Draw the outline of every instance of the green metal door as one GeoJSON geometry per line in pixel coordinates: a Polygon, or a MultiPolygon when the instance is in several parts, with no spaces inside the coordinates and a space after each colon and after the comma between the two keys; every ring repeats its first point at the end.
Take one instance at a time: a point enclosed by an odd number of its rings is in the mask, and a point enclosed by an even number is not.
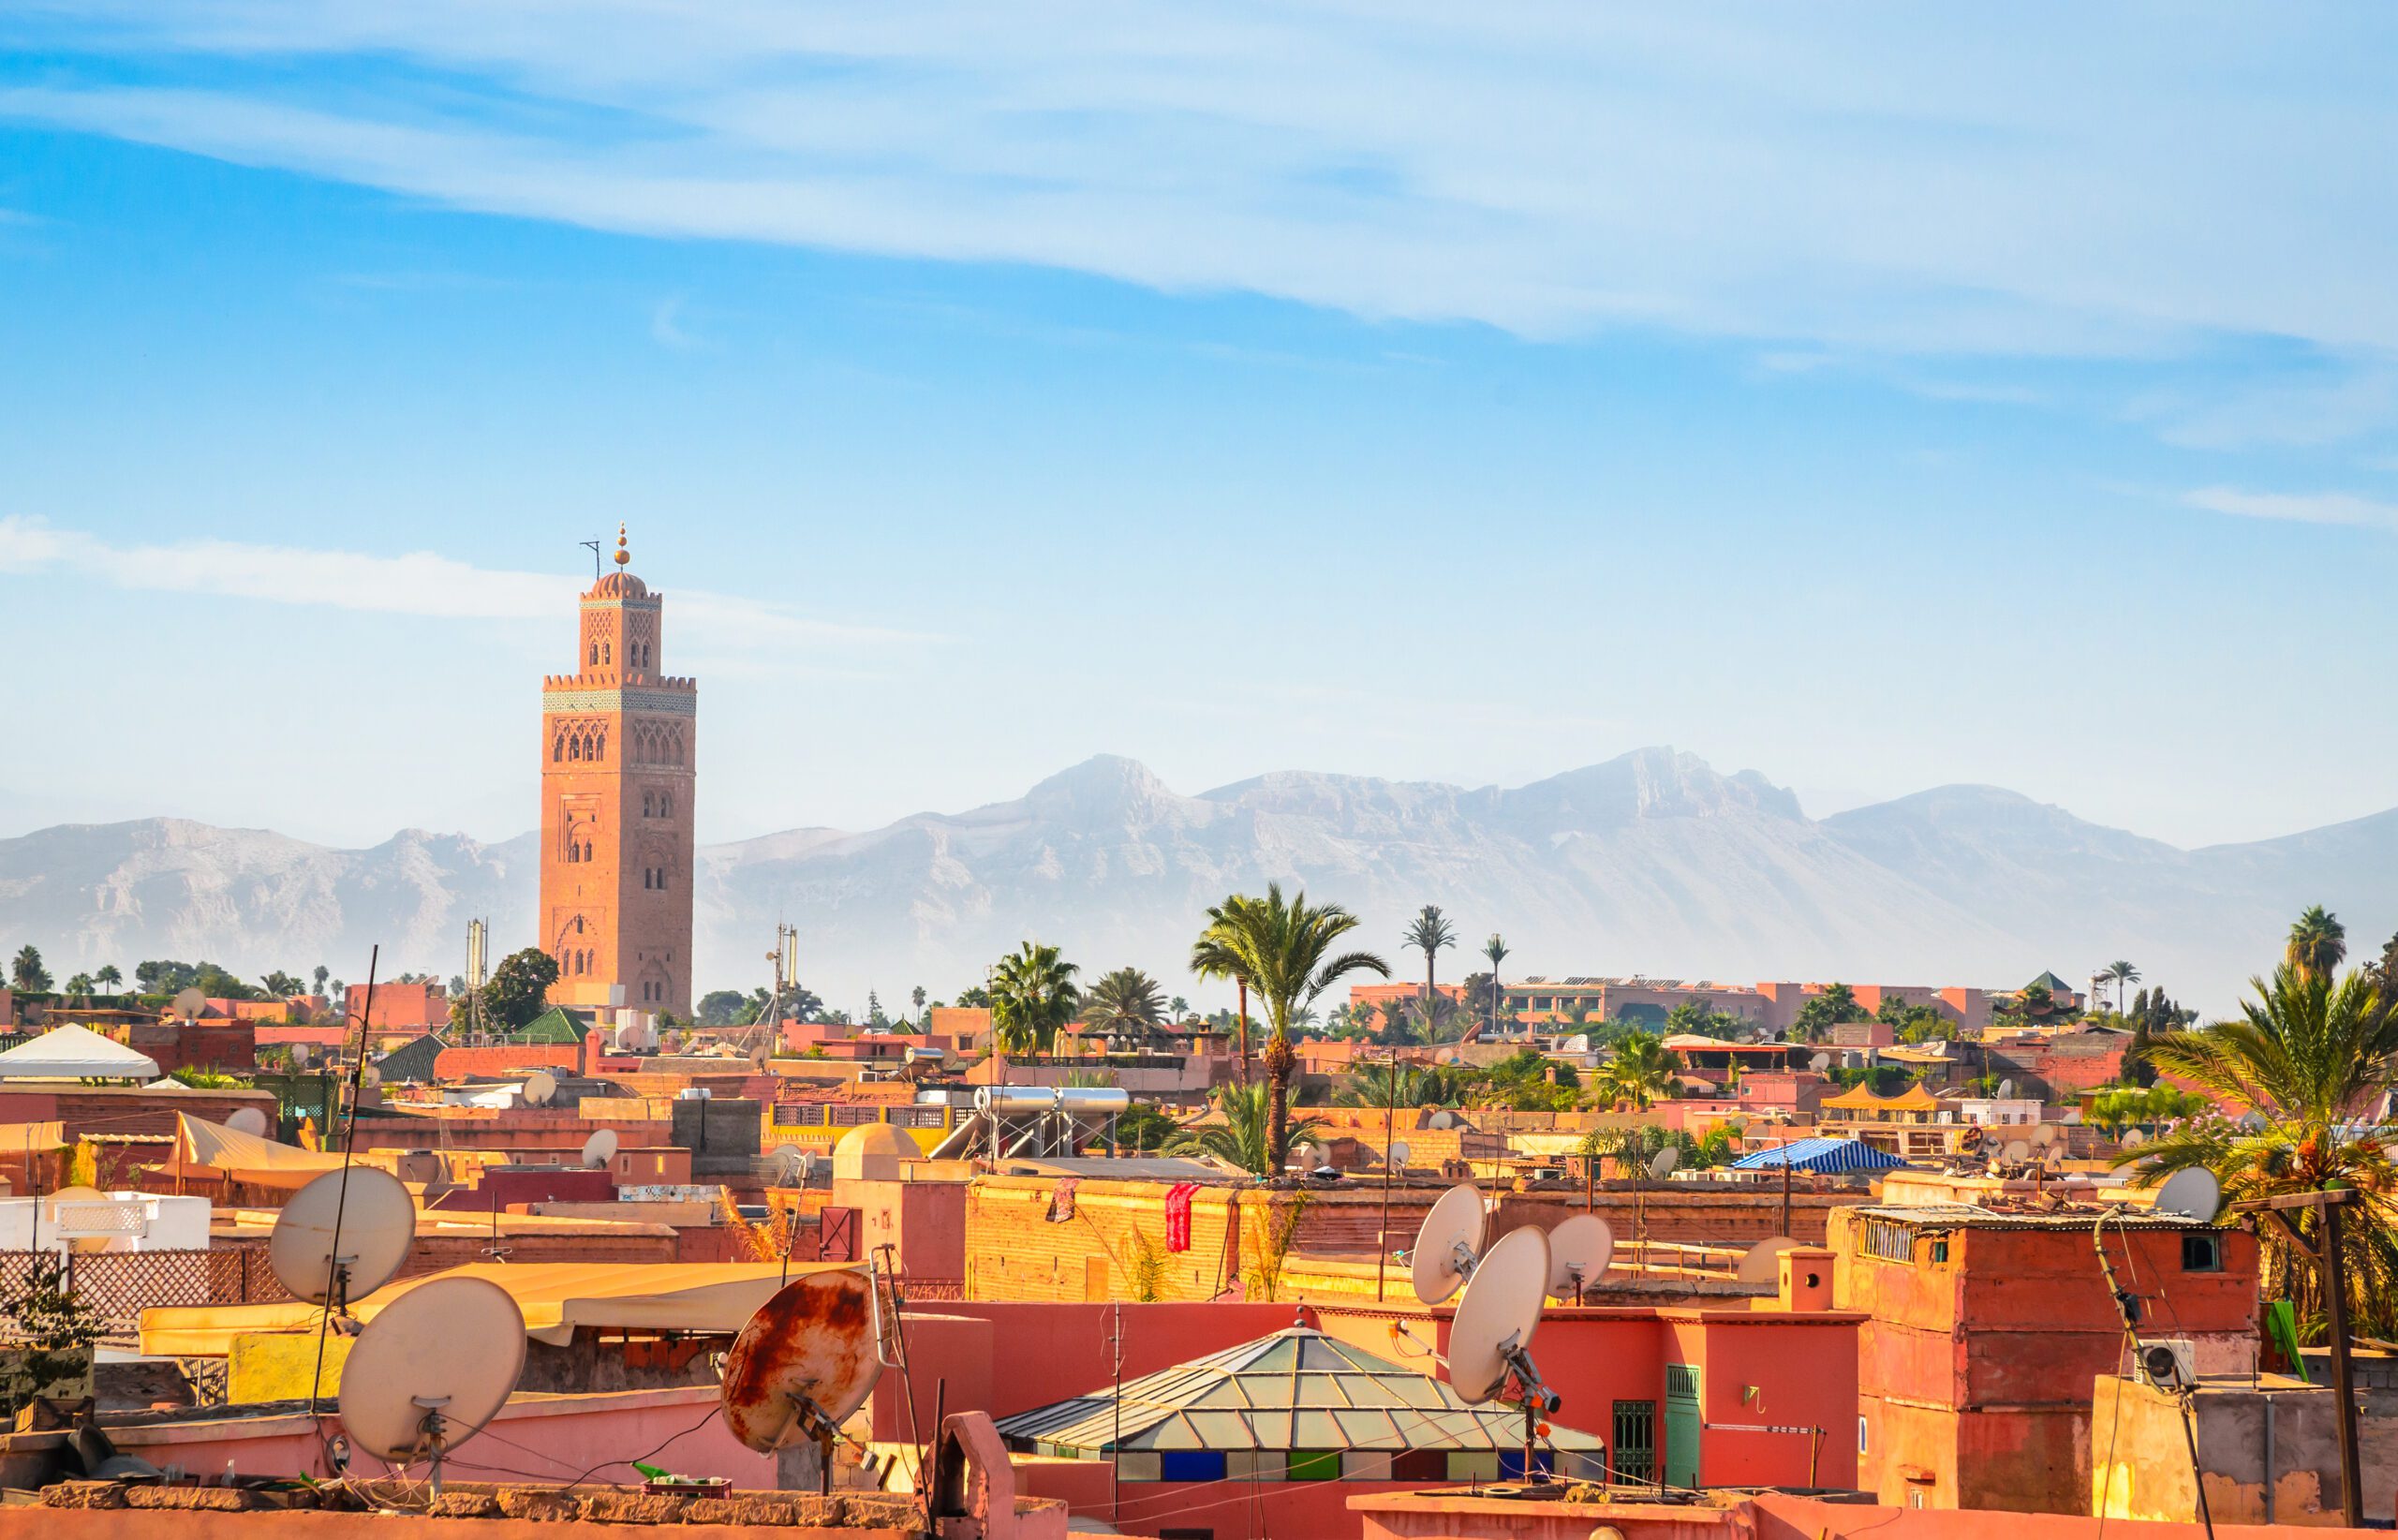
{"type": "Polygon", "coordinates": [[[1695,1488],[1698,1484],[1701,1433],[1700,1370],[1697,1365],[1668,1364],[1665,1368],[1666,1385],[1664,1461],[1665,1485],[1680,1488],[1695,1488]]]}

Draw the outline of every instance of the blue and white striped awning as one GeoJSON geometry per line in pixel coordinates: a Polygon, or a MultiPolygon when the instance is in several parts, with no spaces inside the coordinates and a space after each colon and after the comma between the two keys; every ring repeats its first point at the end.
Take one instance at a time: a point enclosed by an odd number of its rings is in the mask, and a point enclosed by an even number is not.
{"type": "Polygon", "coordinates": [[[1879,1171],[1906,1167],[1907,1162],[1899,1157],[1874,1148],[1860,1140],[1810,1137],[1746,1155],[1732,1163],[1733,1170],[1780,1170],[1784,1168],[1824,1174],[1879,1171]]]}

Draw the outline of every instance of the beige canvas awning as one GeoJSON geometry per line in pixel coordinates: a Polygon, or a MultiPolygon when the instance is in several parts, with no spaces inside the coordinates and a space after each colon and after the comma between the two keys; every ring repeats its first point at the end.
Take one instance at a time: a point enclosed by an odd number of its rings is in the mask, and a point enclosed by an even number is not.
{"type": "MultiPolygon", "coordinates": [[[[481,1277],[500,1286],[514,1298],[525,1315],[528,1338],[552,1345],[567,1345],[579,1326],[732,1335],[783,1284],[781,1264],[477,1264],[392,1283],[353,1305],[351,1314],[366,1322],[407,1291],[437,1278],[481,1277]]],[[[141,1351],[147,1355],[226,1356],[236,1335],[315,1330],[320,1312],[315,1306],[288,1303],[265,1305],[152,1308],[141,1315],[141,1351]]],[[[792,1278],[854,1264],[794,1264],[789,1270],[792,1278]]]]}
{"type": "Polygon", "coordinates": [[[217,1175],[258,1186],[296,1189],[343,1162],[339,1154],[305,1150],[179,1113],[174,1151],[166,1169],[175,1175],[217,1175]]]}

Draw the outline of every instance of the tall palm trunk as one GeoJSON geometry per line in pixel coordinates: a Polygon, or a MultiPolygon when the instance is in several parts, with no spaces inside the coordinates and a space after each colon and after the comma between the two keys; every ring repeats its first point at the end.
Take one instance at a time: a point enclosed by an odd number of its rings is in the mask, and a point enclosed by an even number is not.
{"type": "Polygon", "coordinates": [[[1289,1085],[1296,1055],[1286,1035],[1278,1030],[1268,1040],[1261,1056],[1269,1077],[1266,1178],[1270,1181],[1282,1177],[1289,1127],[1289,1085]]]}
{"type": "Polygon", "coordinates": [[[1423,1002],[1423,1017],[1428,1043],[1436,1039],[1434,1005],[1436,970],[1436,951],[1428,947],[1426,952],[1427,959],[1427,976],[1423,1002]]]}
{"type": "Polygon", "coordinates": [[[1246,1087],[1250,1079],[1248,990],[1247,979],[1236,979],[1238,996],[1237,1029],[1237,1082],[1246,1087]]]}

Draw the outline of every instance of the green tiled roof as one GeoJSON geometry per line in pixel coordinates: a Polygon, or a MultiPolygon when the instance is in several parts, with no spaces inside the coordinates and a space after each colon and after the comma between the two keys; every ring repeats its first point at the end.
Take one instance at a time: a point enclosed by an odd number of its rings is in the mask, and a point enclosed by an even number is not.
{"type": "Polygon", "coordinates": [[[575,1045],[584,1042],[585,1029],[571,1014],[560,1007],[555,1005],[525,1025],[507,1034],[506,1041],[510,1045],[540,1044],[557,1044],[575,1045]]]}

